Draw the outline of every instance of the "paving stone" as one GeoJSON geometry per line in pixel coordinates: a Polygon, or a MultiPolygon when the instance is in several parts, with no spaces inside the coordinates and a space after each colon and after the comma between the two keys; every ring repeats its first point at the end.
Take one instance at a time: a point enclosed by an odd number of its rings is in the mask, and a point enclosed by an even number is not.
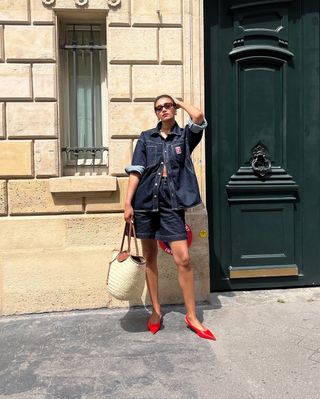
{"type": "Polygon", "coordinates": [[[319,352],[315,352],[310,356],[310,360],[314,361],[315,362],[320,363],[320,350],[319,352]]]}

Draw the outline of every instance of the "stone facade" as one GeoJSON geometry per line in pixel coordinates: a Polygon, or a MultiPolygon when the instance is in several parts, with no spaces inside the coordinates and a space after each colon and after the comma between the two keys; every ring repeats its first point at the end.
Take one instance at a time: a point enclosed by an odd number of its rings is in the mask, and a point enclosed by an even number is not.
{"type": "MultiPolygon", "coordinates": [[[[119,245],[123,227],[123,207],[127,183],[124,167],[129,164],[136,141],[141,131],[157,124],[153,109],[153,98],[164,91],[203,108],[202,0],[170,0],[1,0],[0,5],[0,154],[4,157],[0,170],[0,314],[28,313],[59,310],[125,306],[148,303],[146,291],[129,303],[116,301],[107,294],[105,287],[108,260],[113,249],[119,245]],[[104,22],[106,40],[105,85],[102,116],[105,133],[104,141],[109,149],[107,167],[100,169],[98,174],[86,171],[83,175],[65,176],[61,151],[63,144],[63,121],[66,116],[63,107],[65,91],[59,46],[63,23],[78,23],[84,20],[88,23],[104,22]]],[[[190,256],[195,260],[196,292],[198,301],[207,300],[209,292],[209,266],[207,237],[202,233],[207,230],[206,210],[202,208],[188,212],[187,220],[193,231],[194,239],[190,256]]],[[[160,252],[160,290],[163,303],[181,303],[182,299],[173,263],[166,253],[160,252]]],[[[203,141],[194,152],[193,158],[203,198],[205,175],[203,141]]],[[[185,124],[187,116],[179,109],[177,122],[185,124]]]]}

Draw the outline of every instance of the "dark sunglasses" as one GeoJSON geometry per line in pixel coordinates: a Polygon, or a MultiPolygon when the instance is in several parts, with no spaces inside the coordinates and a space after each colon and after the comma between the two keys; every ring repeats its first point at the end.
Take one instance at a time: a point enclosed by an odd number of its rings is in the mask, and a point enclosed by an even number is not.
{"type": "Polygon", "coordinates": [[[155,112],[157,112],[157,113],[162,111],[164,107],[167,110],[172,108],[174,105],[174,104],[170,102],[171,103],[165,103],[162,105],[158,105],[160,106],[155,107],[155,112]]]}

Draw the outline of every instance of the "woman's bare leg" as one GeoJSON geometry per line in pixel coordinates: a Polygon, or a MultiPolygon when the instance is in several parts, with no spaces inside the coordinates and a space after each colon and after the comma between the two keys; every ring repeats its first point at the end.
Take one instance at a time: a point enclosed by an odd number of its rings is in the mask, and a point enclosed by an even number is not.
{"type": "Polygon", "coordinates": [[[159,300],[158,289],[158,277],[157,258],[157,254],[158,250],[157,241],[152,239],[141,239],[143,255],[146,260],[146,280],[150,298],[152,303],[153,311],[151,317],[151,323],[155,324],[159,321],[161,312],[159,300]]]}
{"type": "Polygon", "coordinates": [[[174,241],[169,243],[173,253],[173,257],[178,269],[178,277],[180,286],[182,290],[186,309],[187,315],[191,323],[197,328],[201,330],[207,329],[201,324],[196,315],[195,303],[194,280],[193,273],[193,269],[190,263],[189,252],[187,242],[187,240],[182,240],[180,241],[174,241]]]}

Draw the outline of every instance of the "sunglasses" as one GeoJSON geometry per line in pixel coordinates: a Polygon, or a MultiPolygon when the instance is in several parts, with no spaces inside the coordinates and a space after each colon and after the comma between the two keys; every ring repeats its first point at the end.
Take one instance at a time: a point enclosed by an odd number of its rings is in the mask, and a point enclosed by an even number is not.
{"type": "Polygon", "coordinates": [[[172,108],[174,105],[174,104],[170,102],[171,103],[165,103],[162,105],[158,105],[160,106],[155,107],[155,112],[157,112],[157,113],[162,111],[163,109],[163,108],[167,110],[172,108]]]}

